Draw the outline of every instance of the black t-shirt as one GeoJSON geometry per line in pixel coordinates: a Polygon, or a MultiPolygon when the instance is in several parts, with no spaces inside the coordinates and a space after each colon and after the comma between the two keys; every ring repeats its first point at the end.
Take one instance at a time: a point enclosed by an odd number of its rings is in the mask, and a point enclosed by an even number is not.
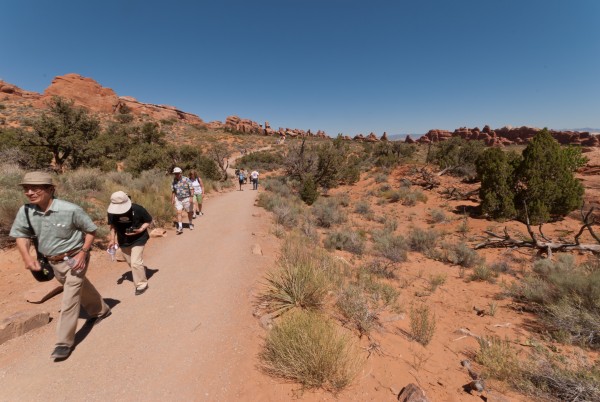
{"type": "Polygon", "coordinates": [[[148,230],[146,230],[136,235],[125,235],[127,228],[138,228],[142,226],[142,224],[152,222],[152,217],[143,207],[137,204],[132,204],[131,210],[123,214],[114,214],[108,213],[108,224],[115,227],[118,242],[121,247],[125,247],[140,246],[145,244],[149,238],[148,230]]]}

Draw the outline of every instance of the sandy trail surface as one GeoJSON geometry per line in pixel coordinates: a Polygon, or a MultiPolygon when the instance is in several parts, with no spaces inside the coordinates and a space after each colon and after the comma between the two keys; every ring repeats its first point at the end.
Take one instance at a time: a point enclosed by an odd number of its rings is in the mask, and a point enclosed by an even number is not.
{"type": "MultiPolygon", "coordinates": [[[[205,204],[205,215],[194,221],[196,229],[191,231],[184,222],[184,234],[176,236],[172,230],[167,237],[151,240],[145,252],[145,262],[150,270],[149,290],[141,296],[134,296],[133,285],[127,280],[117,283],[122,274],[130,270],[125,263],[108,263],[108,256],[99,254],[93,257],[89,277],[112,307],[113,315],[94,327],[81,320],[75,349],[69,359],[55,363],[49,356],[54,347],[56,322],[0,345],[0,401],[138,401],[195,400],[225,401],[232,400],[288,400],[289,386],[279,385],[256,370],[256,356],[264,331],[252,314],[252,299],[259,288],[262,275],[273,263],[277,249],[274,240],[269,240],[267,215],[253,204],[258,193],[246,185],[244,191],[233,191],[218,195],[205,204]],[[260,244],[265,255],[253,255],[251,249],[253,244],[260,244]]],[[[60,295],[44,304],[44,308],[56,319],[60,300],[60,295]]]]}

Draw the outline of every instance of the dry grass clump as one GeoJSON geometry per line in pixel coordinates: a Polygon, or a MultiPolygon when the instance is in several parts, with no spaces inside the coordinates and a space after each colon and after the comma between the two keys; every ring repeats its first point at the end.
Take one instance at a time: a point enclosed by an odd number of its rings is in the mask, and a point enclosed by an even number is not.
{"type": "Polygon", "coordinates": [[[577,344],[596,349],[600,349],[600,270],[596,264],[577,266],[572,255],[560,254],[556,262],[545,260],[537,261],[533,267],[533,272],[522,280],[514,284],[510,290],[513,297],[529,305],[533,310],[538,312],[546,329],[559,341],[577,344]]]}
{"type": "Polygon", "coordinates": [[[428,345],[434,336],[436,325],[436,318],[435,313],[431,312],[428,306],[424,304],[416,307],[411,307],[410,314],[410,320],[411,334],[414,340],[415,340],[424,346],[428,345]]]}
{"type": "Polygon", "coordinates": [[[440,209],[434,208],[429,213],[430,218],[430,222],[435,223],[441,223],[446,222],[447,218],[444,211],[440,209]]]}
{"type": "Polygon", "coordinates": [[[396,274],[397,266],[395,263],[378,259],[376,259],[364,265],[362,269],[376,276],[381,278],[392,279],[396,278],[396,274]]]}
{"type": "Polygon", "coordinates": [[[87,191],[96,191],[100,192],[104,190],[106,181],[105,176],[99,169],[78,169],[58,177],[63,192],[68,193],[87,191]]]}
{"type": "Polygon", "coordinates": [[[436,231],[432,230],[425,230],[418,228],[413,228],[409,231],[408,238],[408,242],[409,246],[412,251],[417,251],[423,253],[427,255],[435,248],[439,235],[436,231]]]}
{"type": "Polygon", "coordinates": [[[522,393],[536,396],[546,400],[567,401],[595,401],[600,400],[600,361],[593,364],[582,354],[571,356],[554,355],[549,351],[541,346],[535,347],[530,355],[521,361],[518,357],[518,353],[510,341],[496,336],[479,338],[479,350],[475,356],[475,360],[483,366],[482,376],[486,378],[495,379],[506,382],[522,393]]]}
{"type": "Polygon", "coordinates": [[[483,281],[491,283],[495,282],[497,274],[491,268],[486,265],[478,265],[473,268],[473,271],[469,277],[469,281],[483,281]]]}
{"type": "Polygon", "coordinates": [[[394,235],[387,231],[377,231],[373,233],[374,248],[380,255],[394,262],[402,262],[406,261],[407,257],[408,245],[404,237],[394,235]]]}
{"type": "Polygon", "coordinates": [[[372,213],[372,211],[370,205],[367,201],[360,201],[356,204],[355,208],[355,212],[361,215],[366,215],[372,213]]]}
{"type": "Polygon", "coordinates": [[[365,250],[365,241],[361,234],[346,228],[345,230],[330,232],[324,240],[324,247],[330,250],[334,249],[352,252],[357,255],[362,255],[365,250]]]}
{"type": "Polygon", "coordinates": [[[442,285],[446,282],[447,276],[444,274],[439,274],[430,276],[428,281],[429,283],[429,291],[433,293],[438,287],[442,285]]]}
{"type": "Polygon", "coordinates": [[[361,336],[370,332],[377,323],[378,313],[370,307],[368,297],[359,286],[351,284],[343,289],[336,303],[336,306],[343,316],[346,322],[350,322],[358,331],[361,336]]]}
{"type": "Polygon", "coordinates": [[[355,344],[351,339],[349,335],[341,333],[332,322],[315,313],[299,311],[283,318],[267,336],[263,349],[259,356],[264,371],[275,376],[300,383],[303,388],[321,388],[331,392],[336,393],[348,386],[358,373],[364,361],[355,344]]]}
{"type": "Polygon", "coordinates": [[[320,227],[326,228],[330,228],[332,225],[339,224],[346,222],[347,218],[346,214],[340,206],[339,202],[335,199],[322,199],[322,198],[313,204],[312,209],[316,224],[320,227]]]}
{"type": "Polygon", "coordinates": [[[381,192],[381,197],[388,200],[390,203],[394,203],[399,202],[403,205],[408,206],[414,206],[419,202],[423,202],[423,203],[427,201],[427,197],[421,190],[417,189],[413,191],[406,187],[402,187],[398,190],[385,190],[381,192]]]}
{"type": "Polygon", "coordinates": [[[461,266],[465,268],[469,268],[477,266],[484,262],[484,258],[480,256],[477,252],[464,243],[460,242],[458,243],[443,243],[441,250],[437,250],[433,253],[433,257],[439,260],[452,264],[461,266]]]}

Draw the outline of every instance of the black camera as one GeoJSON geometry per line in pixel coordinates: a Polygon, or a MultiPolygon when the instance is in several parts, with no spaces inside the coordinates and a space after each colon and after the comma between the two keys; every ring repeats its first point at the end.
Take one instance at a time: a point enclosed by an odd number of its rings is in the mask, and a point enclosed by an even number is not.
{"type": "Polygon", "coordinates": [[[133,227],[130,227],[126,228],[125,232],[126,234],[130,234],[134,233],[137,229],[133,227]]]}

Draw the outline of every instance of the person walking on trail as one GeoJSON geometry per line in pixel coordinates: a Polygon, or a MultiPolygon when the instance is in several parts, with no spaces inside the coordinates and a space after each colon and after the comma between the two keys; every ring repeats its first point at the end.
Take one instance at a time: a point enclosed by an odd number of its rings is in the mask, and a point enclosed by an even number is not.
{"type": "Polygon", "coordinates": [[[240,189],[240,191],[243,191],[242,186],[244,184],[245,178],[245,172],[243,168],[242,168],[237,172],[240,189]]]}
{"type": "Polygon", "coordinates": [[[193,198],[194,192],[192,183],[189,178],[182,175],[182,169],[176,166],[173,170],[174,178],[172,184],[172,203],[175,207],[177,212],[178,227],[177,228],[177,234],[183,233],[182,217],[184,209],[187,213],[189,222],[189,229],[193,231],[194,227],[192,222],[193,216],[192,210],[193,208],[193,198]]]}
{"type": "Polygon", "coordinates": [[[251,181],[253,185],[253,190],[257,190],[258,188],[258,180],[259,174],[257,170],[253,170],[250,174],[251,181]]]}
{"type": "Polygon", "coordinates": [[[85,276],[89,265],[89,253],[93,243],[97,227],[81,207],[55,197],[55,187],[51,174],[44,172],[30,172],[25,175],[21,185],[29,203],[21,207],[17,213],[9,235],[16,239],[16,244],[26,268],[33,271],[40,271],[40,262],[30,255],[31,238],[36,236],[39,253],[46,257],[54,272],[55,277],[63,286],[63,293],[57,331],[57,342],[50,358],[63,361],[71,355],[81,306],[90,317],[90,322],[97,323],[111,314],[111,310],[96,289],[85,276]]]}
{"type": "Polygon", "coordinates": [[[202,211],[202,203],[204,190],[204,186],[202,180],[195,170],[191,170],[189,173],[189,177],[191,181],[194,190],[194,194],[193,217],[204,215],[202,211]]]}
{"type": "Polygon", "coordinates": [[[111,195],[110,202],[107,211],[107,220],[110,227],[109,249],[120,247],[123,254],[132,271],[133,282],[135,286],[135,295],[142,295],[148,288],[148,281],[146,276],[143,258],[143,253],[145,245],[149,239],[149,235],[147,229],[152,222],[152,218],[145,208],[140,205],[132,203],[130,198],[124,191],[117,191],[111,195]]]}

